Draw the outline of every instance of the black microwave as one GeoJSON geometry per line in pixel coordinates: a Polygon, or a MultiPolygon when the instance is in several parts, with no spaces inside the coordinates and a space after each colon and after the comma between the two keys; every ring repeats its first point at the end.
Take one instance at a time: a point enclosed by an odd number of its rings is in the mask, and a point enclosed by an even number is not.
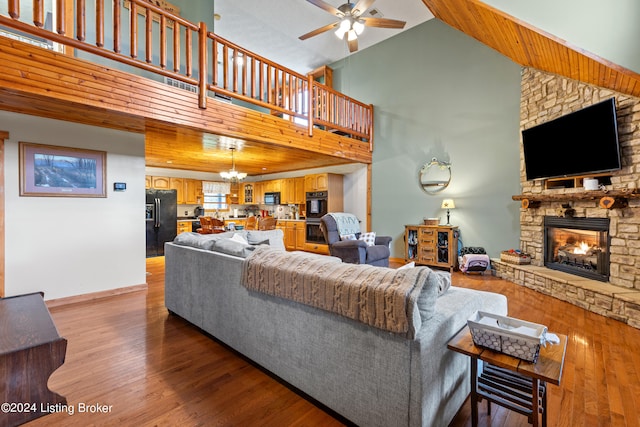
{"type": "Polygon", "coordinates": [[[280,197],[281,193],[279,192],[266,192],[264,195],[264,203],[267,205],[279,205],[281,200],[280,197]]]}

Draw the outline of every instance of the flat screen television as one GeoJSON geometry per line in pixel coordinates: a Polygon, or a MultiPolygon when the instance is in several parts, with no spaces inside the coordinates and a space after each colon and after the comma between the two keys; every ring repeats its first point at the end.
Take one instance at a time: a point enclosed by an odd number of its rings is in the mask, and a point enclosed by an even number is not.
{"type": "Polygon", "coordinates": [[[617,170],[621,168],[621,157],[618,137],[615,98],[607,100],[522,131],[522,136],[526,176],[527,180],[585,175],[617,170]]]}

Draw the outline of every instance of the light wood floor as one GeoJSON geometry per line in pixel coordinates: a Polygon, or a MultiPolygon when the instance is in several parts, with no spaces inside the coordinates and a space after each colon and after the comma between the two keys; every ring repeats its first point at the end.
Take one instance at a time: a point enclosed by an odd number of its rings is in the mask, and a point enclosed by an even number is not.
{"type": "MultiPolygon", "coordinates": [[[[91,303],[80,303],[51,309],[54,319],[62,335],[68,339],[67,362],[51,376],[50,388],[66,397],[75,410],[75,414],[60,413],[50,414],[28,424],[34,426],[138,425],[185,426],[337,426],[343,423],[177,317],[168,315],[163,303],[164,258],[147,259],[149,291],[107,298],[91,303]],[[108,413],[78,413],[81,404],[110,405],[108,413]]],[[[640,426],[640,331],[617,322],[494,277],[454,273],[454,285],[503,293],[508,297],[511,316],[548,325],[550,329],[570,336],[561,387],[549,386],[549,426],[640,426]]],[[[528,425],[526,417],[494,406],[490,418],[483,403],[480,410],[480,426],[523,427],[528,425]]],[[[470,426],[470,407],[467,399],[451,426],[470,426]]]]}

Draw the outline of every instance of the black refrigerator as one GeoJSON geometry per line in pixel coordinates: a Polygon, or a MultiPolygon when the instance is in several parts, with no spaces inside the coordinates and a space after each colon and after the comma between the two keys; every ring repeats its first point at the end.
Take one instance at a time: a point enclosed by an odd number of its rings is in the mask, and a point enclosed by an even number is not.
{"type": "Polygon", "coordinates": [[[146,231],[146,257],[164,256],[164,242],[173,241],[177,233],[177,195],[176,190],[146,190],[146,211],[145,215],[146,231]]]}

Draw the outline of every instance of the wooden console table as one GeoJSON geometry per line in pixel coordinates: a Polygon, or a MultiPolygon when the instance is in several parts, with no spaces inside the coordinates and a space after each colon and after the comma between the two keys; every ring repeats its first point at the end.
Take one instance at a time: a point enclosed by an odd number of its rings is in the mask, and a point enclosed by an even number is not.
{"type": "Polygon", "coordinates": [[[66,339],[60,336],[40,293],[30,294],[0,299],[0,404],[4,404],[0,413],[0,426],[12,426],[24,423],[50,413],[47,409],[57,404],[66,405],[66,398],[49,390],[47,384],[50,375],[64,363],[67,343],[66,339]]]}
{"type": "Polygon", "coordinates": [[[559,386],[561,378],[567,344],[567,336],[557,334],[560,339],[560,344],[541,347],[537,363],[530,363],[502,353],[479,347],[474,344],[468,327],[464,327],[448,344],[449,349],[471,357],[471,399],[472,427],[478,426],[478,404],[484,397],[488,402],[489,415],[492,402],[506,408],[528,416],[529,422],[535,427],[539,427],[539,414],[542,413],[542,426],[547,427],[547,382],[559,386]]]}

